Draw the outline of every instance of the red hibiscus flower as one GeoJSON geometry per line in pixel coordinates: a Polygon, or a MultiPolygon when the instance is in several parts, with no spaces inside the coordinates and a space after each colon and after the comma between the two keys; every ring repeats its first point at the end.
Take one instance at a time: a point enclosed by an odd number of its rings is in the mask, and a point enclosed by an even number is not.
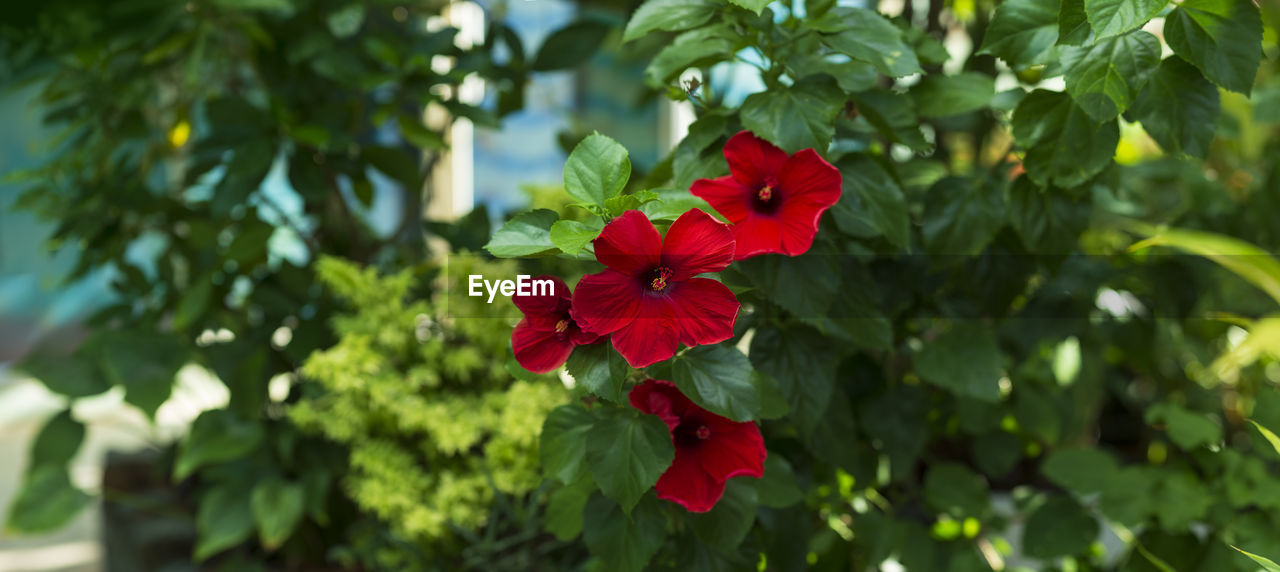
{"type": "Polygon", "coordinates": [[[754,422],[738,422],[710,412],[695,404],[668,381],[648,380],[630,390],[630,403],[642,412],[660,417],[669,427],[675,451],[674,462],[660,477],[655,487],[658,498],[671,500],[694,512],[708,512],[722,496],[727,479],[741,475],[757,478],[762,477],[766,451],[760,431],[754,422]]]}
{"type": "Polygon", "coordinates": [[[575,346],[594,342],[598,339],[598,335],[582,331],[570,315],[571,293],[563,281],[553,276],[538,276],[533,282],[548,280],[554,283],[554,293],[550,295],[528,296],[514,295],[511,300],[524,313],[524,317],[516,326],[512,333],[512,346],[516,360],[523,368],[536,373],[545,373],[555,370],[567,360],[575,346]]]}
{"type": "Polygon", "coordinates": [[[690,346],[720,342],[731,337],[740,304],[727,287],[713,279],[693,277],[698,274],[721,271],[731,263],[734,249],[732,233],[727,226],[700,210],[694,209],[680,216],[671,226],[664,239],[643,213],[632,210],[611,221],[593,242],[597,259],[608,268],[602,272],[583,277],[576,288],[573,300],[573,316],[584,330],[601,335],[611,334],[613,345],[632,367],[640,368],[673,357],[680,343],[690,346]]]}
{"type": "Polygon", "coordinates": [[[691,193],[705,200],[733,224],[733,232],[737,244],[734,259],[739,260],[762,254],[775,253],[797,256],[809,250],[816,234],[821,214],[840,200],[842,179],[838,170],[819,156],[813,149],[805,149],[789,157],[784,151],[746,131],[742,131],[732,137],[725,146],[724,151],[732,175],[713,179],[700,179],[692,184],[691,193]]]}

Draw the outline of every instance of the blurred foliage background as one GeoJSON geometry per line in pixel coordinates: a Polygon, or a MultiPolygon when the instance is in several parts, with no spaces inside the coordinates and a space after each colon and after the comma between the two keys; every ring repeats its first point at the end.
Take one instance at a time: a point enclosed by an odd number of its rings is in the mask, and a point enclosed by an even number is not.
{"type": "MultiPolygon", "coordinates": [[[[56,530],[99,495],[128,515],[115,532],[164,516],[187,522],[192,533],[172,547],[149,544],[145,535],[115,534],[112,569],[428,569],[614,566],[868,569],[894,562],[910,570],[1257,570],[1235,547],[1280,560],[1280,457],[1259,427],[1280,428],[1275,300],[1211,261],[1133,246],[1137,235],[1204,254],[1207,236],[1162,233],[1163,224],[1235,236],[1258,246],[1244,256],[1268,257],[1280,247],[1280,85],[1274,3],[1260,3],[1262,55],[1252,84],[1169,64],[1163,92],[1131,93],[1128,109],[1097,121],[1098,93],[1075,89],[1061,51],[1096,46],[1099,34],[1072,37],[1071,15],[1095,2],[952,0],[857,3],[893,15],[872,37],[823,16],[831,2],[669,2],[696,15],[643,31],[618,48],[637,3],[582,2],[572,23],[534,46],[521,43],[500,3],[486,6],[483,40],[461,42],[447,2],[301,0],[61,1],[9,4],[0,23],[0,78],[6,87],[36,89],[42,122],[57,133],[38,167],[5,175],[24,190],[12,205],[54,224],[51,246],[76,253],[67,282],[106,269],[111,295],[76,348],[38,347],[19,364],[70,404],[45,424],[32,450],[6,526],[26,534],[56,530]],[[855,256],[861,269],[828,282],[820,255],[753,270],[792,281],[766,284],[725,276],[756,291],[751,364],[785,384],[818,383],[832,398],[763,425],[770,452],[795,486],[760,493],[740,514],[716,515],[731,535],[691,541],[684,515],[666,515],[630,532],[645,548],[581,539],[586,492],[542,479],[536,445],[546,411],[585,394],[565,391],[556,376],[531,376],[508,363],[509,322],[451,320],[439,286],[441,249],[488,275],[535,267],[569,276],[585,267],[567,256],[536,264],[474,257],[504,213],[480,210],[454,221],[425,221],[453,118],[495,128],[523,106],[531,76],[583,66],[598,50],[649,66],[627,109],[671,97],[695,113],[688,137],[632,178],[634,191],[725,173],[719,147],[736,129],[750,127],[789,147],[824,146],[845,175],[845,201],[825,220],[821,248],[855,256]],[[102,491],[81,491],[66,471],[87,430],[70,405],[111,390],[149,416],[170,397],[176,372],[190,363],[206,368],[230,389],[228,405],[202,413],[177,443],[163,447],[128,479],[106,479],[102,491]],[[868,52],[860,42],[887,38],[915,56],[918,73],[868,52]],[[865,322],[853,329],[790,318],[821,314],[841,300],[865,322]],[[485,81],[482,102],[460,97],[467,77],[485,81]],[[374,224],[379,200],[390,200],[391,224],[374,224]],[[1148,223],[1136,232],[1116,219],[1148,223]]],[[[555,187],[532,189],[529,204],[584,218],[555,187]]],[[[1137,25],[1160,31],[1176,7],[1162,3],[1137,25]]],[[[594,125],[584,115],[562,139],[567,148],[594,125]]],[[[597,524],[614,508],[597,497],[585,509],[597,524]]],[[[1199,0],[1205,10],[1253,3],[1199,0]]]]}

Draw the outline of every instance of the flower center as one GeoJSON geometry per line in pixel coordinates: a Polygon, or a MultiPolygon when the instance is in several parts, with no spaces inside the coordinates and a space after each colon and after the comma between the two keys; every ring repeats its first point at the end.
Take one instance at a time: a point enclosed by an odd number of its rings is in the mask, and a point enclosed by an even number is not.
{"type": "Polygon", "coordinates": [[[701,440],[705,440],[710,437],[711,433],[710,429],[704,425],[699,426],[695,432],[696,437],[701,440]]]}
{"type": "Polygon", "coordinates": [[[656,292],[662,292],[668,285],[668,281],[673,274],[671,270],[664,266],[659,266],[650,273],[650,278],[648,282],[650,289],[656,292]]]}
{"type": "Polygon", "coordinates": [[[779,207],[781,200],[778,190],[778,181],[773,177],[768,177],[764,182],[763,186],[757,190],[752,199],[753,207],[756,212],[766,214],[775,212],[779,207]]]}
{"type": "Polygon", "coordinates": [[[565,319],[557,322],[554,329],[556,333],[564,333],[568,328],[569,324],[569,320],[565,319]]]}

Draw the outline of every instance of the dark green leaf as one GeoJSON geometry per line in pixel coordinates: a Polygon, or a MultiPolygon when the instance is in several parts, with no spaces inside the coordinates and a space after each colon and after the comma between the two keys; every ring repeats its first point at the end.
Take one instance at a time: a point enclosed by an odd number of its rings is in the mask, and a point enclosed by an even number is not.
{"type": "Polygon", "coordinates": [[[790,464],[786,459],[775,454],[769,454],[766,458],[764,476],[756,483],[758,499],[761,505],[773,508],[784,508],[803,500],[804,494],[797,484],[797,479],[790,464]]]}
{"type": "Polygon", "coordinates": [[[104,372],[113,384],[123,386],[126,391],[125,400],[140,409],[149,417],[154,417],[155,412],[170,396],[175,377],[181,367],[186,364],[189,355],[187,347],[176,337],[158,332],[138,330],[120,330],[106,333],[100,340],[104,372]]]}
{"type": "Polygon", "coordinates": [[[999,5],[987,30],[979,53],[990,54],[1000,58],[1016,68],[1044,62],[1045,54],[1057,42],[1059,5],[1059,0],[1008,0],[999,5]]]}
{"type": "Polygon", "coordinates": [[[544,473],[568,485],[576,481],[583,472],[587,438],[595,419],[593,415],[578,404],[568,404],[555,408],[547,415],[542,428],[539,451],[544,473]]]}
{"type": "Polygon", "coordinates": [[[922,230],[925,245],[930,253],[948,255],[972,255],[981,252],[991,241],[1006,218],[1003,193],[998,187],[968,178],[950,177],[938,181],[928,192],[922,230]]]}
{"type": "Polygon", "coordinates": [[[910,244],[910,223],[906,198],[900,186],[878,162],[866,155],[855,154],[843,157],[837,164],[842,176],[843,191],[840,202],[832,208],[832,217],[838,228],[847,233],[855,234],[856,228],[861,225],[874,229],[899,248],[906,249],[910,244]]]}
{"type": "Polygon", "coordinates": [[[1029,177],[1022,175],[1011,185],[1009,196],[1009,213],[1012,225],[1021,238],[1028,251],[1037,254],[1065,254],[1076,250],[1079,236],[1088,226],[1090,214],[1089,205],[1068,195],[1065,191],[1055,188],[1039,188],[1029,177]]]}
{"type": "Polygon", "coordinates": [[[637,9],[628,22],[622,42],[629,42],[656,30],[681,31],[699,26],[709,21],[716,10],[715,4],[704,0],[650,0],[645,2],[637,9]]]}
{"type": "Polygon", "coordinates": [[[740,477],[726,481],[724,494],[709,512],[702,514],[691,514],[691,527],[698,538],[703,542],[725,553],[733,553],[748,533],[755,521],[757,506],[757,491],[753,481],[740,477]]]}
{"type": "Polygon", "coordinates": [[[1146,410],[1145,419],[1150,424],[1163,424],[1168,436],[1179,448],[1189,451],[1204,445],[1211,445],[1220,442],[1223,437],[1222,428],[1213,420],[1202,414],[1190,411],[1176,404],[1166,402],[1157,404],[1146,410]]]}
{"type": "Polygon", "coordinates": [[[698,346],[680,354],[671,360],[672,380],[683,393],[699,405],[713,412],[737,421],[746,421],[758,418],[760,413],[759,395],[754,379],[750,361],[735,348],[726,344],[698,346]]]}
{"type": "Polygon", "coordinates": [[[196,522],[198,539],[194,554],[195,561],[204,561],[213,555],[240,544],[250,537],[254,529],[254,522],[250,507],[250,496],[236,486],[222,485],[212,490],[200,499],[196,522]]]}
{"type": "Polygon", "coordinates": [[[45,464],[41,466],[33,466],[26,475],[9,509],[7,528],[12,531],[27,534],[48,533],[59,529],[67,524],[89,504],[90,497],[71,483],[66,467],[52,464],[45,464]]]}
{"type": "Polygon", "coordinates": [[[1053,451],[1045,459],[1041,467],[1042,473],[1051,481],[1077,494],[1083,495],[1102,491],[1119,468],[1117,461],[1107,453],[1097,449],[1075,448],[1065,448],[1053,451]]]}
{"type": "Polygon", "coordinates": [[[555,31],[543,41],[534,59],[531,69],[535,71],[547,71],[569,69],[586,63],[598,49],[612,28],[608,23],[588,19],[577,21],[555,31]]]}
{"type": "Polygon", "coordinates": [[[591,553],[602,560],[607,569],[622,572],[640,572],[664,543],[666,521],[658,501],[649,498],[642,502],[628,515],[615,503],[599,495],[593,495],[587,504],[584,516],[583,529],[584,540],[591,553]]]}
{"type": "Polygon", "coordinates": [[[17,369],[26,372],[44,384],[50,391],[73,398],[86,397],[103,393],[112,386],[98,368],[96,355],[87,355],[83,349],[68,356],[50,354],[41,350],[29,356],[17,365],[17,369]]]}
{"type": "Polygon", "coordinates": [[[645,71],[647,79],[652,86],[661,86],[670,81],[686,69],[696,64],[708,64],[733,58],[740,36],[727,26],[722,24],[691,30],[681,34],[654,57],[645,71]]]}
{"type": "Polygon", "coordinates": [[[981,517],[988,507],[988,487],[985,479],[962,465],[954,463],[943,463],[930,467],[925,479],[924,492],[926,502],[935,510],[958,518],[971,517],[981,517]]]}
{"type": "Polygon", "coordinates": [[[1165,58],[1130,109],[1131,118],[1141,122],[1144,129],[1167,153],[1181,153],[1202,158],[1206,157],[1213,139],[1220,108],[1219,90],[1193,66],[1177,56],[1165,58]]]}
{"type": "Polygon", "coordinates": [[[548,500],[545,519],[546,529],[562,541],[566,542],[575,538],[582,532],[584,521],[584,511],[587,501],[595,490],[595,485],[590,478],[583,478],[572,484],[560,488],[551,494],[548,500]]]}
{"type": "Polygon", "coordinates": [[[900,77],[922,72],[914,50],[904,41],[902,31],[878,13],[863,8],[839,6],[809,23],[810,27],[824,33],[821,40],[832,49],[855,59],[873,64],[884,74],[891,77],[900,77]]]}
{"type": "Polygon", "coordinates": [[[1024,166],[1031,178],[1042,186],[1054,185],[1064,188],[1071,188],[1081,185],[1110,165],[1119,139],[1118,123],[1114,120],[1100,124],[1092,120],[1067,94],[1037,89],[1020,102],[1013,115],[1013,134],[1018,144],[1026,150],[1024,166]]]}
{"type": "Polygon", "coordinates": [[[1165,18],[1164,38],[1175,53],[1199,68],[1208,79],[1227,89],[1249,95],[1261,60],[1262,22],[1259,10],[1252,0],[1185,0],[1165,18]]]}
{"type": "Polygon", "coordinates": [[[1160,12],[1167,4],[1169,0],[1084,0],[1084,7],[1090,24],[1099,39],[1126,33],[1140,27],[1160,12]]]}
{"type": "Polygon", "coordinates": [[[274,550],[283,544],[293,533],[303,515],[305,507],[305,496],[303,487],[297,483],[288,481],[278,477],[271,477],[259,482],[251,492],[250,505],[263,547],[269,550],[274,550]]]}
{"type": "Polygon", "coordinates": [[[495,256],[503,258],[525,256],[548,252],[556,248],[550,237],[550,229],[559,217],[556,212],[548,209],[539,209],[518,215],[507,222],[497,231],[484,248],[495,256]]]}
{"type": "Polygon", "coordinates": [[[1113,119],[1129,107],[1155,70],[1160,60],[1160,42],[1155,36],[1143,30],[1102,40],[1090,45],[1079,47],[1065,47],[1060,50],[1060,62],[1066,74],[1066,88],[1078,105],[1096,121],[1103,122],[1113,119]]]}
{"type": "Polygon", "coordinates": [[[989,402],[1000,400],[999,380],[1004,375],[1003,358],[995,336],[991,329],[974,320],[956,321],[949,330],[928,342],[915,358],[915,364],[918,374],[926,381],[948,390],[958,396],[965,396],[989,402]]]}
{"type": "Polygon", "coordinates": [[[839,358],[838,350],[824,341],[822,336],[810,328],[798,327],[784,331],[774,328],[763,328],[757,331],[751,342],[749,356],[752,364],[775,379],[786,394],[791,410],[790,416],[802,429],[804,433],[812,432],[826,411],[835,386],[835,376],[839,358]]]}
{"type": "Polygon", "coordinates": [[[618,503],[624,512],[629,513],[646,491],[652,487],[674,460],[674,449],[668,427],[658,416],[642,414],[629,407],[624,409],[610,408],[602,411],[587,437],[586,459],[592,476],[604,494],[618,503]]]}
{"type": "Polygon", "coordinates": [[[938,75],[929,75],[922,79],[910,92],[919,115],[925,117],[941,117],[962,114],[978,110],[987,106],[995,93],[995,81],[993,77],[975,72],[967,72],[952,76],[938,75]]]}
{"type": "Polygon", "coordinates": [[[1050,558],[1080,555],[1084,553],[1098,536],[1100,527],[1096,519],[1074,500],[1065,496],[1053,496],[1028,516],[1023,541],[1023,548],[1026,555],[1036,558],[1050,558]]]}
{"type": "Polygon", "coordinates": [[[30,450],[31,461],[27,472],[45,466],[50,466],[65,469],[79,450],[85,436],[85,425],[73,418],[71,410],[67,409],[49,419],[39,432],[30,450]]]}
{"type": "Polygon", "coordinates": [[[1062,0],[1059,15],[1059,31],[1057,43],[1061,45],[1080,45],[1089,40],[1092,32],[1087,15],[1084,0],[1062,0]]]}
{"type": "Polygon", "coordinates": [[[714,215],[716,211],[703,199],[692,195],[688,191],[679,189],[664,189],[657,191],[658,196],[656,200],[644,203],[637,208],[652,221],[669,220],[674,220],[684,213],[695,208],[714,215]]]}
{"type": "Polygon", "coordinates": [[[834,133],[834,121],[845,101],[844,94],[829,76],[809,76],[791,86],[753,94],[744,99],[741,109],[741,119],[744,127],[791,153],[807,148],[812,148],[824,154],[834,133]]]}
{"type": "Polygon", "coordinates": [[[624,398],[622,390],[631,369],[623,357],[612,349],[608,341],[576,347],[566,363],[566,369],[576,382],[597,395],[614,402],[621,402],[624,398]]]}
{"type": "Polygon", "coordinates": [[[179,480],[185,479],[203,466],[232,460],[246,455],[258,447],[262,440],[262,426],[254,422],[243,420],[227,409],[217,409],[204,412],[193,422],[189,435],[180,445],[174,468],[174,479],[179,480]]]}

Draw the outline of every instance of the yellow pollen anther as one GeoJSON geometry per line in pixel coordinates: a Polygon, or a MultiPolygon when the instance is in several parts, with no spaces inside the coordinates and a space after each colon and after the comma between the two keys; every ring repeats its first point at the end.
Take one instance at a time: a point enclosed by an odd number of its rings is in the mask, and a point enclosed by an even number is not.
{"type": "Polygon", "coordinates": [[[766,202],[770,201],[773,194],[773,190],[771,186],[765,186],[758,191],[758,196],[759,200],[766,202]]]}
{"type": "Polygon", "coordinates": [[[555,333],[564,333],[568,328],[569,324],[569,320],[560,320],[555,326],[555,333]]]}

